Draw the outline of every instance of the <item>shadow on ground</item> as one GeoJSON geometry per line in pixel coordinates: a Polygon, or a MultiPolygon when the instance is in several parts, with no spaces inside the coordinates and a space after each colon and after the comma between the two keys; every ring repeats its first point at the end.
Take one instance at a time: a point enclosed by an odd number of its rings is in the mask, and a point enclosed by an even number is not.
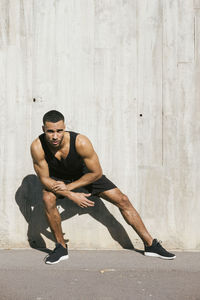
{"type": "MultiPolygon", "coordinates": [[[[18,189],[16,193],[15,198],[21,212],[26,220],[28,224],[28,231],[27,233],[28,241],[31,247],[48,253],[51,251],[46,248],[46,244],[42,236],[43,235],[50,240],[55,241],[53,235],[49,230],[49,226],[46,219],[42,198],[42,186],[37,176],[32,174],[26,176],[23,180],[21,185],[18,189]]],[[[103,202],[100,198],[95,196],[91,196],[90,199],[95,202],[95,206],[83,209],[79,207],[74,203],[66,198],[57,200],[57,205],[61,206],[63,210],[61,216],[62,221],[71,218],[76,215],[89,214],[93,218],[105,226],[108,230],[113,239],[119,243],[123,249],[133,249],[138,252],[134,247],[127,233],[124,228],[115,218],[109,211],[103,202]]]]}

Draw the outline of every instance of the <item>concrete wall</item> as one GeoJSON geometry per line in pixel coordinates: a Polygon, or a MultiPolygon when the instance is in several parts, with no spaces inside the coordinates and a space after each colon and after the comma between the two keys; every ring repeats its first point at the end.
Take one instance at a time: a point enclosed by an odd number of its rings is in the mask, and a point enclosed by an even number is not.
{"type": "MultiPolygon", "coordinates": [[[[27,236],[32,246],[43,245],[52,246],[52,236],[45,219],[41,197],[41,187],[37,178],[34,174],[29,149],[31,143],[41,132],[41,119],[46,110],[57,109],[65,113],[67,128],[87,135],[91,139],[98,154],[105,174],[127,194],[139,212],[152,235],[163,240],[168,247],[183,249],[200,249],[200,203],[199,199],[200,191],[200,143],[199,139],[200,123],[200,101],[199,97],[200,63],[200,1],[196,0],[109,0],[0,0],[0,187],[1,191],[0,208],[0,247],[28,247],[27,236]]],[[[58,203],[63,222],[63,230],[71,248],[120,248],[141,245],[138,237],[124,221],[117,208],[97,198],[94,210],[81,210],[67,200],[58,203]]]]}

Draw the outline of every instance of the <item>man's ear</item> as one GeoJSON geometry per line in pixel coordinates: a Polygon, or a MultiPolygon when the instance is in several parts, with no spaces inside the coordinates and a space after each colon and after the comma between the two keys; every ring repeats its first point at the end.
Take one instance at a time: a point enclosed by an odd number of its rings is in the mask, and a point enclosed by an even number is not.
{"type": "Polygon", "coordinates": [[[43,132],[45,132],[44,127],[43,125],[42,128],[43,132]]]}

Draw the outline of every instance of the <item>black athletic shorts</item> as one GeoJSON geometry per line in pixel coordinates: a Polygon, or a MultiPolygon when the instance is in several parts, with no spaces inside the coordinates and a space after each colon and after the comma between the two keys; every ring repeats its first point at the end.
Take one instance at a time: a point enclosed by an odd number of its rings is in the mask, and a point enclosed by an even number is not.
{"type": "MultiPolygon", "coordinates": [[[[97,196],[101,193],[105,191],[110,190],[118,187],[113,183],[104,175],[102,175],[102,177],[94,182],[86,186],[72,190],[75,192],[91,193],[92,195],[93,196],[97,196]]],[[[62,181],[66,183],[66,184],[74,181],[65,180],[57,178],[52,176],[51,178],[58,181],[62,181]]],[[[59,196],[58,198],[64,198],[63,196],[59,196]]]]}

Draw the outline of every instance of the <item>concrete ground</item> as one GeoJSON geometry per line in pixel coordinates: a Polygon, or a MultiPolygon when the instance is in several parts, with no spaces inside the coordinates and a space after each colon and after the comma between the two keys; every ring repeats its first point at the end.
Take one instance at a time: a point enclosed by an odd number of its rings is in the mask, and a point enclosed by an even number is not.
{"type": "Polygon", "coordinates": [[[74,300],[108,300],[115,299],[126,300],[130,299],[139,300],[180,300],[200,300],[200,253],[196,252],[176,252],[177,258],[172,261],[167,261],[156,258],[145,257],[140,253],[131,250],[111,251],[70,251],[68,260],[55,265],[47,265],[42,261],[46,253],[36,250],[31,249],[29,250],[0,250],[0,300],[63,300],[67,299],[74,300]]]}

